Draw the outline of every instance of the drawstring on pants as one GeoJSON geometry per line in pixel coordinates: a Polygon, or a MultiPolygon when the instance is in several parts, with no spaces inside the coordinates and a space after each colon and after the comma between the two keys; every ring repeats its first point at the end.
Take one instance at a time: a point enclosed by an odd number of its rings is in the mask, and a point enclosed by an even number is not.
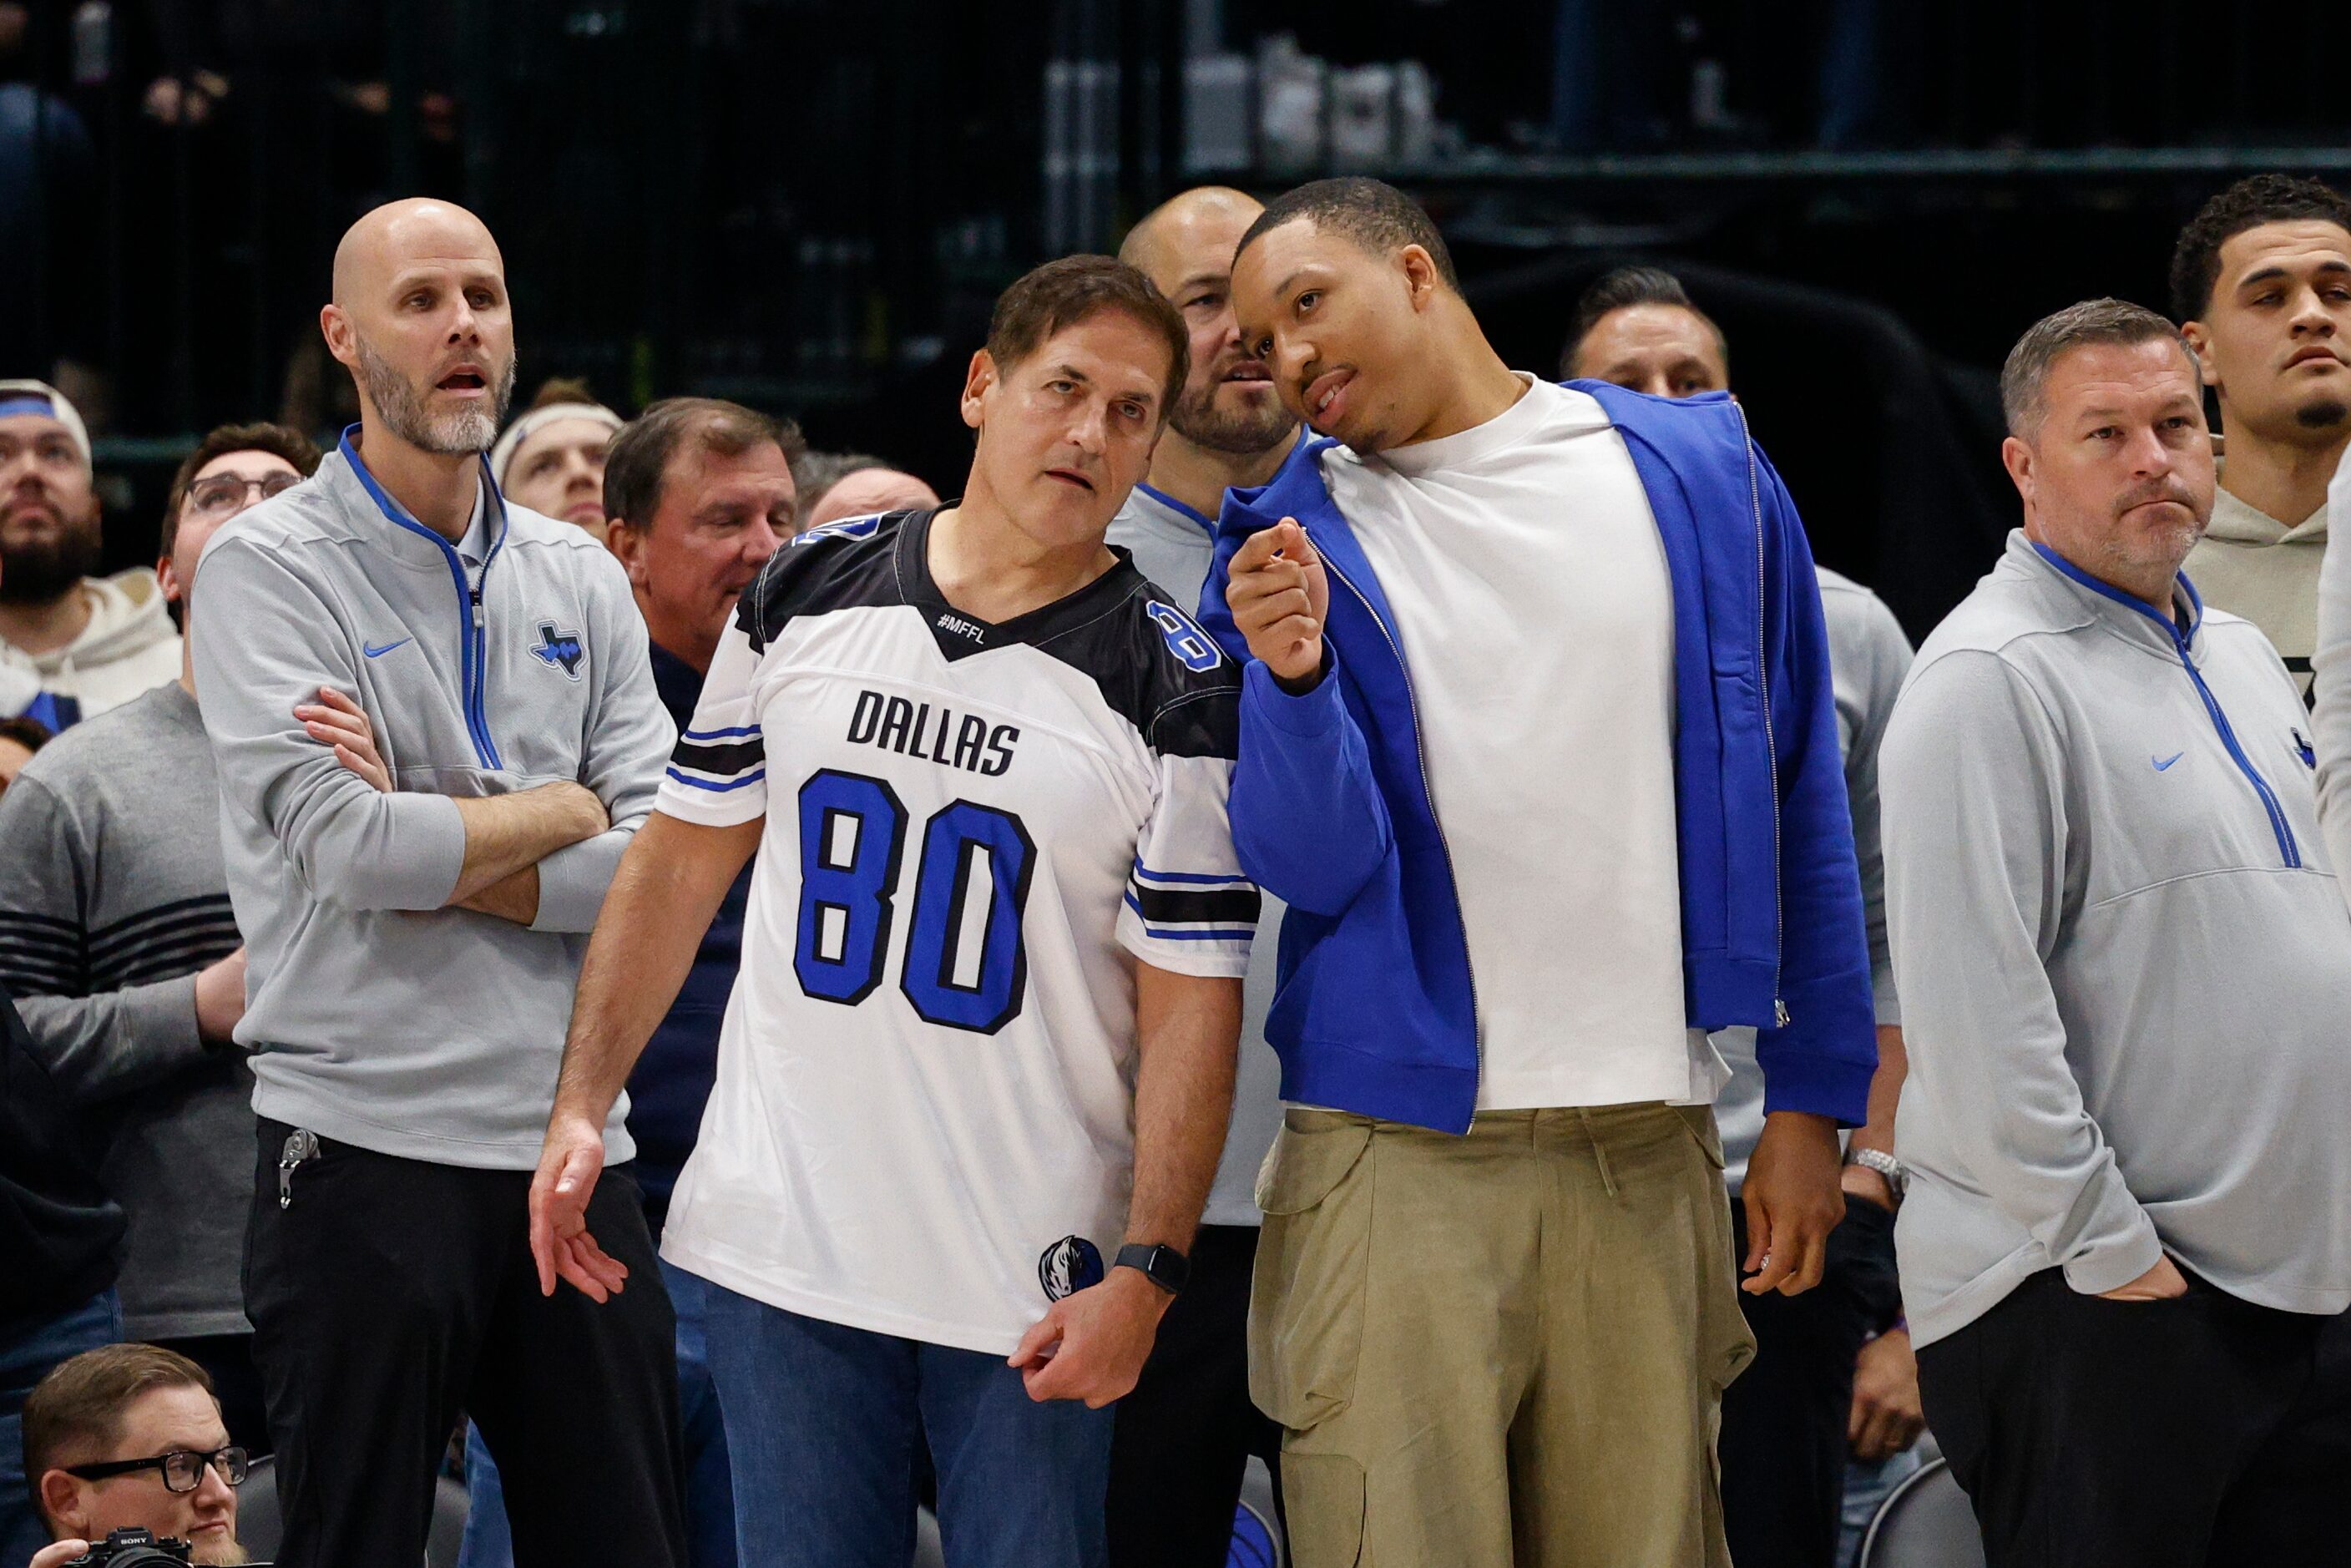
{"type": "Polygon", "coordinates": [[[1618,1194],[1604,1145],[1586,1107],[1577,1107],[1577,1114],[1592,1145],[1605,1193],[1612,1199],[1617,1198],[1618,1194]]]}

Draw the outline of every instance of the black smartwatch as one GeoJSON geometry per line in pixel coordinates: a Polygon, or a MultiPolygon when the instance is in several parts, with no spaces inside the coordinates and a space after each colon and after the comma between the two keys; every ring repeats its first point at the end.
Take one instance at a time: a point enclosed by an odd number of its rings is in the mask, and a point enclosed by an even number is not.
{"type": "Polygon", "coordinates": [[[1115,1256],[1113,1266],[1133,1268],[1144,1273],[1154,1284],[1172,1296],[1180,1293],[1188,1281],[1190,1265],[1187,1257],[1169,1246],[1127,1242],[1115,1256]]]}

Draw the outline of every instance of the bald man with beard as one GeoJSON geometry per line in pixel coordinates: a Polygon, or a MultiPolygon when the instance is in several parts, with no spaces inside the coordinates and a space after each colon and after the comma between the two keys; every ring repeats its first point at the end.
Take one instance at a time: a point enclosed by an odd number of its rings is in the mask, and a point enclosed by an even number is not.
{"type": "MultiPolygon", "coordinates": [[[[1264,1038],[1265,1015],[1273,993],[1277,943],[1264,939],[1251,950],[1234,1099],[1222,1157],[1192,1252],[1192,1281],[1170,1308],[1136,1390],[1119,1402],[1107,1514],[1112,1560],[1120,1568],[1212,1568],[1226,1562],[1247,1460],[1253,1452],[1278,1474],[1280,1431],[1249,1400],[1246,1334],[1252,1271],[1261,1216],[1252,1197],[1256,1176],[1280,1121],[1280,1065],[1264,1038]]],[[[1215,520],[1228,488],[1265,484],[1295,445],[1300,426],[1282,406],[1265,365],[1242,350],[1229,292],[1234,250],[1263,206],[1241,191],[1210,185],[1182,192],[1145,216],[1127,235],[1119,252],[1176,305],[1189,331],[1190,370],[1144,481],[1136,486],[1111,524],[1107,542],[1131,550],[1137,569],[1192,611],[1209,570],[1215,520]]],[[[1259,931],[1278,930],[1283,905],[1269,899],[1259,914],[1259,931]]]]}
{"type": "Polygon", "coordinates": [[[309,481],[253,507],[214,536],[196,570],[209,622],[233,632],[195,642],[194,675],[221,783],[223,840],[232,901],[248,951],[247,1006],[235,1041],[252,1055],[260,1135],[245,1288],[279,1464],[288,1568],[413,1568],[423,1557],[434,1476],[459,1412],[469,1412],[499,1458],[519,1561],[678,1564],[684,1558],[674,1321],[632,1178],[624,1097],[604,1124],[606,1172],[590,1218],[632,1288],[601,1305],[573,1290],[541,1292],[527,1244],[527,1204],[583,950],[622,852],[650,810],[675,732],[652,681],[646,633],[620,567],[587,531],[506,503],[486,464],[514,379],[513,326],[498,246],[477,217],[448,204],[412,199],[369,213],[342,238],[321,326],[330,353],[354,375],[362,414],[309,481]]]}

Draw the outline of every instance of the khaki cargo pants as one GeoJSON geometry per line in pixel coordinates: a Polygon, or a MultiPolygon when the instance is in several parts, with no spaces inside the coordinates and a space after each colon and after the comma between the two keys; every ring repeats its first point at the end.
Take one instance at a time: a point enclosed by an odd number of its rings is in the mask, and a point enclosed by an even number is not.
{"type": "Polygon", "coordinates": [[[1715,1453],[1720,1392],[1754,1353],[1738,1301],[1721,1150],[1710,1109],[1651,1104],[1485,1113],[1464,1137],[1342,1113],[1290,1109],[1260,1176],[1258,1197],[1266,1214],[1256,1265],[1249,1336],[1251,1396],[1285,1430],[1281,1479],[1298,1568],[1727,1568],[1715,1453]]]}

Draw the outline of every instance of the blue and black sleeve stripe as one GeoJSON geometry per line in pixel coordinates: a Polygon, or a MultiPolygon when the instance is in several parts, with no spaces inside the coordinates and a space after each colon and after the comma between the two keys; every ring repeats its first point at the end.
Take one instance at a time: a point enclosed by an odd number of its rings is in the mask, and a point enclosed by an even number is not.
{"type": "Polygon", "coordinates": [[[1254,937],[1261,906],[1261,896],[1254,884],[1238,875],[1204,875],[1152,871],[1136,861],[1131,872],[1124,900],[1142,921],[1147,936],[1172,940],[1248,941],[1254,937]]]}
{"type": "Polygon", "coordinates": [[[679,784],[720,793],[742,788],[765,778],[764,739],[757,725],[703,731],[684,731],[673,752],[667,776],[679,784]]]}

